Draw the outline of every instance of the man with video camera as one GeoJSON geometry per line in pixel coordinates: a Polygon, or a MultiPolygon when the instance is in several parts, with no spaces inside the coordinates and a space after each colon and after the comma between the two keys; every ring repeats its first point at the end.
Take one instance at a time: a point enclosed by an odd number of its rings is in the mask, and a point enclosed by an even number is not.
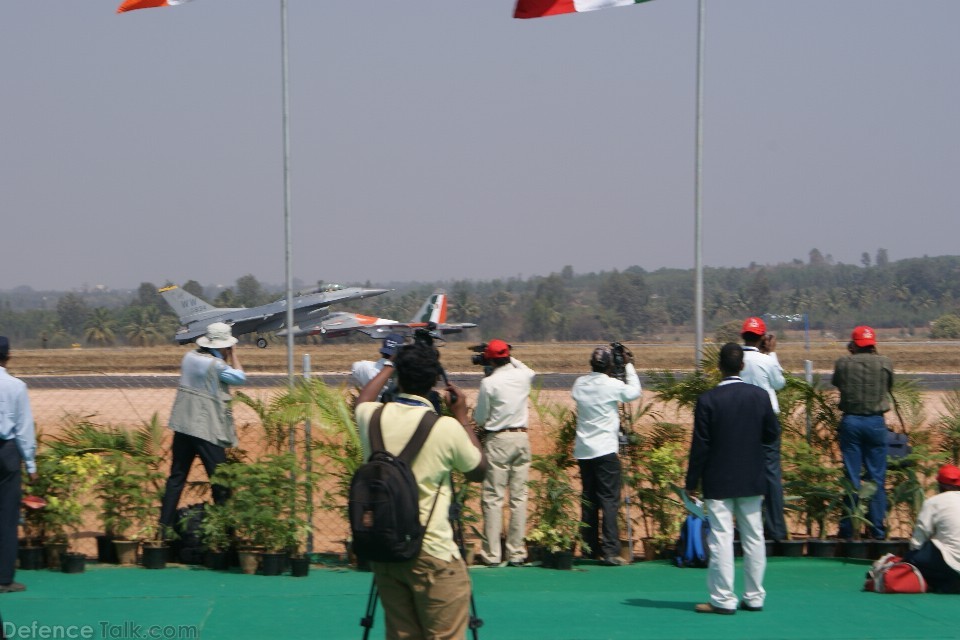
{"type": "MultiPolygon", "coordinates": [[[[744,342],[743,351],[744,366],[740,376],[744,382],[760,387],[768,394],[774,413],[779,414],[779,405],[776,392],[784,387],[786,383],[784,374],[776,353],[776,336],[767,333],[765,323],[760,317],[750,317],[745,320],[742,329],[741,336],[744,342]]],[[[781,464],[781,443],[779,438],[774,442],[764,445],[765,453],[765,474],[767,486],[763,502],[763,517],[765,538],[771,540],[785,540],[787,536],[787,527],[784,514],[784,503],[781,464]]]]}
{"type": "Polygon", "coordinates": [[[502,340],[496,339],[473,349],[483,351],[478,363],[490,368],[490,372],[482,381],[473,419],[486,433],[483,444],[489,467],[482,485],[482,507],[484,518],[484,540],[481,558],[486,565],[499,565],[501,561],[501,537],[503,526],[503,507],[505,492],[509,491],[510,520],[506,540],[507,561],[512,566],[521,566],[526,558],[524,539],[526,526],[527,480],[532,454],[527,432],[528,418],[528,400],[532,381],[536,373],[522,362],[511,356],[511,346],[502,340]]]}
{"type": "MultiPolygon", "coordinates": [[[[447,383],[447,402],[454,417],[440,417],[432,427],[410,467],[418,485],[420,522],[426,527],[421,549],[416,559],[400,562],[372,562],[375,581],[385,611],[386,638],[463,638],[470,621],[471,584],[454,537],[453,526],[448,518],[452,496],[451,484],[448,479],[452,470],[462,471],[468,481],[481,481],[486,473],[487,463],[480,444],[469,424],[465,397],[461,390],[447,383]]],[[[443,372],[437,350],[427,341],[418,340],[399,348],[393,359],[358,393],[356,418],[365,460],[371,456],[370,425],[376,411],[381,408],[380,421],[384,447],[393,454],[398,455],[412,437],[424,415],[434,409],[428,397],[443,372]],[[375,402],[378,396],[395,369],[400,393],[389,404],[375,402]]]]}
{"type": "Polygon", "coordinates": [[[621,467],[618,454],[620,425],[619,404],[637,400],[641,395],[641,385],[633,363],[633,354],[620,343],[595,347],[590,360],[591,373],[577,378],[572,389],[572,395],[577,407],[577,424],[574,453],[579,465],[582,484],[582,515],[584,540],[594,557],[609,566],[622,566],[626,562],[619,557],[620,547],[617,517],[621,493],[621,467]],[[602,542],[600,532],[600,516],[602,512],[602,542]]]}

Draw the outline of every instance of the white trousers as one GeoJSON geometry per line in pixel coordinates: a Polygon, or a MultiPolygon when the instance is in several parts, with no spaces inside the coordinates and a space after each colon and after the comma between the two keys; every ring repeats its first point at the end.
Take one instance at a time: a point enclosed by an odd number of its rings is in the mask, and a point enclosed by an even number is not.
{"type": "Polygon", "coordinates": [[[510,518],[506,539],[507,560],[516,562],[523,561],[527,555],[524,540],[526,530],[528,489],[527,484],[529,467],[531,462],[531,446],[526,432],[497,432],[486,435],[484,447],[489,466],[481,489],[481,500],[484,519],[484,534],[485,540],[482,551],[483,560],[488,563],[501,563],[501,537],[503,529],[503,513],[505,494],[509,492],[508,502],[510,518]]]}
{"type": "Polygon", "coordinates": [[[713,498],[705,500],[710,528],[708,540],[710,559],[707,575],[707,583],[711,603],[715,608],[736,609],[739,603],[734,587],[734,516],[739,530],[744,558],[743,562],[744,578],[743,602],[751,606],[764,606],[765,591],[762,585],[766,564],[762,517],[762,496],[718,500],[713,498]]]}

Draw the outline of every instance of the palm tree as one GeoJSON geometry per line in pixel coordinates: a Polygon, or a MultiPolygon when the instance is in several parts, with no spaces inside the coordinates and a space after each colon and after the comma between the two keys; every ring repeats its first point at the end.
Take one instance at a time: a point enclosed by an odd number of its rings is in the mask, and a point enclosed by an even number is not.
{"type": "Polygon", "coordinates": [[[84,331],[84,339],[89,344],[100,346],[112,346],[116,341],[116,336],[112,328],[114,323],[109,310],[103,307],[98,307],[93,310],[85,324],[84,331]]]}
{"type": "Polygon", "coordinates": [[[124,328],[127,341],[134,346],[153,346],[164,339],[164,328],[166,324],[155,306],[149,306],[137,310],[134,317],[124,328]]]}

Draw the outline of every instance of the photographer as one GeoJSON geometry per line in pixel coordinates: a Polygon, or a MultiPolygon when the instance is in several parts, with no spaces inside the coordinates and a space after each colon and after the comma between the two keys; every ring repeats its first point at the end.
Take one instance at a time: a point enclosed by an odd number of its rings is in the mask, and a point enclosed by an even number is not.
{"type": "MultiPolygon", "coordinates": [[[[785,378],[776,353],[776,336],[766,333],[766,326],[763,320],[757,317],[750,317],[745,320],[741,334],[743,340],[744,366],[740,376],[744,382],[759,387],[768,393],[774,413],[779,414],[779,405],[776,392],[785,386],[785,378]]],[[[763,518],[765,537],[772,540],[786,540],[787,530],[784,514],[784,505],[781,464],[780,438],[774,442],[764,445],[766,488],[763,503],[763,518]]]]}
{"type": "Polygon", "coordinates": [[[535,372],[510,354],[510,346],[502,340],[493,340],[483,346],[482,364],[493,369],[482,381],[474,414],[477,425],[485,429],[484,450],[490,465],[482,484],[482,506],[484,517],[484,540],[481,558],[486,565],[499,565],[501,561],[501,541],[504,495],[509,490],[510,521],[506,541],[507,560],[511,566],[520,566],[526,559],[524,540],[526,526],[527,480],[531,457],[531,449],[527,433],[528,417],[528,399],[535,372]]]}
{"type": "MultiPolygon", "coordinates": [[[[877,489],[869,503],[866,515],[870,523],[869,533],[872,538],[883,540],[886,534],[884,523],[887,502],[885,484],[887,461],[887,429],[883,414],[890,409],[894,372],[890,359],[877,353],[875,332],[870,326],[856,326],[851,335],[852,347],[848,344],[850,354],[837,359],[831,383],[840,391],[839,408],[843,414],[839,428],[839,442],[846,476],[857,493],[863,480],[875,483],[877,489]]],[[[852,518],[845,517],[841,520],[838,534],[840,538],[848,539],[852,537],[855,524],[852,518]]],[[[856,513],[858,497],[854,494],[847,497],[847,513],[856,513]]]]}
{"type": "Polygon", "coordinates": [[[600,559],[604,565],[618,566],[626,563],[619,555],[620,548],[617,518],[621,492],[621,467],[618,455],[618,434],[620,429],[619,404],[637,400],[641,395],[641,385],[634,366],[632,353],[619,343],[609,346],[599,346],[594,350],[590,359],[591,373],[577,378],[572,389],[572,395],[577,407],[577,424],[574,454],[578,461],[582,483],[582,508],[583,536],[594,557],[600,559]],[[621,366],[623,370],[624,381],[615,377],[621,366]],[[600,515],[602,511],[602,543],[600,532],[600,515]]]}
{"type": "MultiPolygon", "coordinates": [[[[175,527],[176,510],[189,472],[195,458],[199,456],[209,478],[214,475],[216,467],[226,461],[226,447],[237,446],[237,437],[232,415],[228,385],[241,385],[247,380],[234,347],[237,342],[229,325],[219,322],[208,325],[206,334],[195,340],[198,348],[185,354],[181,364],[181,377],[168,426],[174,431],[171,468],[161,506],[160,524],[166,527],[175,527]]],[[[229,496],[229,490],[219,485],[211,485],[212,498],[216,504],[223,504],[229,496]]]]}
{"type": "Polygon", "coordinates": [[[393,358],[400,346],[405,343],[405,339],[403,335],[398,333],[391,333],[385,337],[379,350],[381,358],[376,361],[364,360],[354,362],[351,367],[351,378],[356,386],[361,389],[368,383],[384,368],[385,364],[393,358]]]}
{"type": "MultiPolygon", "coordinates": [[[[448,384],[448,402],[454,417],[439,417],[410,467],[418,485],[420,519],[426,528],[420,555],[409,562],[372,562],[376,586],[383,604],[387,638],[463,638],[468,625],[471,588],[467,571],[456,544],[448,514],[452,497],[448,477],[452,470],[464,472],[468,481],[481,481],[486,473],[487,463],[475,434],[469,426],[465,398],[460,390],[448,384]]],[[[437,350],[425,341],[401,346],[393,359],[361,390],[357,400],[356,417],[365,460],[370,457],[370,422],[376,410],[382,406],[380,421],[384,446],[397,455],[412,437],[425,413],[434,409],[427,398],[442,373],[437,350]],[[375,400],[390,378],[395,367],[400,392],[392,402],[384,404],[375,400]]]]}

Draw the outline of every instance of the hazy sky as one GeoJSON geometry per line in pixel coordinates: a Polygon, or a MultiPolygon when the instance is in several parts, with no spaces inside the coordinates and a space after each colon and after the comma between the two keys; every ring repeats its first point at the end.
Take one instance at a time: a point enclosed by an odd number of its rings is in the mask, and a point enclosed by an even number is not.
{"type": "MultiPolygon", "coordinates": [[[[578,273],[628,267],[693,267],[696,0],[660,0],[633,7],[525,21],[512,19],[513,0],[289,0],[290,121],[294,275],[306,281],[393,281],[545,275],[571,264],[578,273]]],[[[197,0],[183,6],[114,14],[119,0],[5,0],[0,25],[0,207],[3,215],[0,287],[71,288],[85,284],[132,288],[145,280],[231,284],[247,272],[268,283],[284,282],[279,0],[197,0]]],[[[704,200],[704,262],[711,267],[805,259],[813,246],[840,261],[858,264],[862,252],[886,247],[891,258],[958,253],[960,115],[960,3],[956,0],[708,0],[706,20],[704,200]]]]}

